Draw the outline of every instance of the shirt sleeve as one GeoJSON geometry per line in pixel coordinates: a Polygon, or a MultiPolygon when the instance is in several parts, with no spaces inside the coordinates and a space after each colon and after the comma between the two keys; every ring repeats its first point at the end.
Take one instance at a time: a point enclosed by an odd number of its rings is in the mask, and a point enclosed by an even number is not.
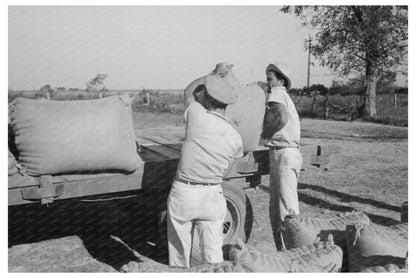
{"type": "Polygon", "coordinates": [[[188,106],[184,113],[184,117],[185,121],[186,122],[190,121],[196,117],[200,114],[206,112],[205,108],[199,103],[195,101],[188,106]]]}
{"type": "Polygon", "coordinates": [[[285,88],[282,86],[277,86],[279,87],[274,87],[272,88],[267,101],[268,103],[271,102],[282,103],[280,104],[286,105],[285,95],[282,93],[285,92],[285,88]]]}
{"type": "Polygon", "coordinates": [[[243,157],[244,153],[243,152],[243,147],[242,140],[240,136],[241,135],[238,135],[237,140],[237,148],[235,157],[236,159],[239,158],[243,157]]]}

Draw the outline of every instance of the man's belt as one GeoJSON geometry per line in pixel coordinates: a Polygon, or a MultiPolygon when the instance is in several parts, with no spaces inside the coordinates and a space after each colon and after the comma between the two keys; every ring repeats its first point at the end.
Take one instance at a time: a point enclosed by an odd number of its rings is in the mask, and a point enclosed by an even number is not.
{"type": "Polygon", "coordinates": [[[214,183],[200,182],[196,182],[184,179],[179,177],[175,177],[175,179],[176,181],[192,185],[200,185],[209,186],[220,185],[220,183],[214,183]]]}
{"type": "Polygon", "coordinates": [[[192,185],[198,185],[209,186],[213,186],[220,185],[220,183],[210,183],[196,182],[190,181],[176,176],[175,179],[176,181],[187,184],[192,185]]]}
{"type": "Polygon", "coordinates": [[[299,146],[269,146],[269,149],[272,150],[279,150],[289,148],[294,148],[299,149],[299,146]]]}

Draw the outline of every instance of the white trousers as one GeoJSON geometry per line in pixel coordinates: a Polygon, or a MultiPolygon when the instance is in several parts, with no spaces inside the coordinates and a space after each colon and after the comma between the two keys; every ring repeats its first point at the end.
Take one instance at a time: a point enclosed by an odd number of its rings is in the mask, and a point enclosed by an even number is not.
{"type": "Polygon", "coordinates": [[[270,150],[269,153],[270,179],[270,199],[269,212],[271,224],[275,238],[276,245],[279,241],[278,231],[282,222],[284,221],[285,216],[289,214],[289,210],[292,209],[297,214],[299,214],[299,206],[297,188],[298,180],[302,162],[302,157],[298,148],[286,148],[285,149],[275,150],[270,150]]]}
{"type": "Polygon", "coordinates": [[[200,185],[189,185],[175,180],[173,184],[167,201],[168,213],[167,221],[168,234],[169,266],[186,267],[190,267],[190,261],[193,235],[195,230],[198,232],[203,263],[219,263],[223,261],[223,254],[222,250],[223,240],[223,223],[226,213],[226,201],[223,196],[221,185],[212,186],[200,185]]]}

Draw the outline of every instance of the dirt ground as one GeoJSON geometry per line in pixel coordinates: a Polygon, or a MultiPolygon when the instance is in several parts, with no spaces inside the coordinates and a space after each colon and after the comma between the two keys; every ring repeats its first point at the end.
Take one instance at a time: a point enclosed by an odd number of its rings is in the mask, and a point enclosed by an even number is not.
{"type": "MultiPolygon", "coordinates": [[[[157,225],[151,217],[139,213],[145,213],[146,209],[142,202],[146,195],[118,202],[116,208],[109,209],[108,204],[55,204],[49,208],[29,207],[19,208],[8,213],[14,230],[9,235],[8,263],[10,272],[116,272],[122,264],[130,260],[137,260],[141,272],[177,272],[166,266],[167,261],[166,246],[154,239],[157,232],[157,225]],[[85,219],[67,217],[69,211],[74,215],[83,214],[85,219]]],[[[328,144],[341,147],[341,151],[333,155],[327,171],[318,168],[300,172],[299,193],[301,215],[325,215],[354,210],[363,210],[373,222],[384,225],[390,225],[400,222],[400,207],[403,202],[408,200],[408,129],[404,128],[359,122],[341,122],[307,119],[302,119],[302,145],[328,144]]],[[[250,189],[246,191],[253,207],[254,223],[248,243],[271,255],[276,253],[268,217],[269,187],[268,176],[264,176],[258,189],[250,189]]],[[[161,132],[161,127],[178,129],[182,128],[183,122],[180,115],[143,113],[134,113],[136,135],[142,134],[145,127],[149,133],[161,132]]]]}

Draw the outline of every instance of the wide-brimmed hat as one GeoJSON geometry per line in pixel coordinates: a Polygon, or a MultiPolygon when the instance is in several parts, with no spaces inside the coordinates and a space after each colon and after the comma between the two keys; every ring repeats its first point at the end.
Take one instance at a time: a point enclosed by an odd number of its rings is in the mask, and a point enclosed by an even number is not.
{"type": "Polygon", "coordinates": [[[291,82],[289,76],[291,72],[289,68],[286,64],[280,63],[275,63],[273,64],[269,64],[266,69],[266,76],[268,71],[274,71],[281,75],[282,77],[286,79],[287,84],[286,88],[288,91],[291,87],[291,82]]]}
{"type": "Polygon", "coordinates": [[[227,84],[221,77],[214,75],[208,75],[205,79],[205,84],[206,92],[213,98],[219,102],[225,104],[232,104],[236,102],[238,97],[237,93],[236,92],[231,85],[227,84]]]}

